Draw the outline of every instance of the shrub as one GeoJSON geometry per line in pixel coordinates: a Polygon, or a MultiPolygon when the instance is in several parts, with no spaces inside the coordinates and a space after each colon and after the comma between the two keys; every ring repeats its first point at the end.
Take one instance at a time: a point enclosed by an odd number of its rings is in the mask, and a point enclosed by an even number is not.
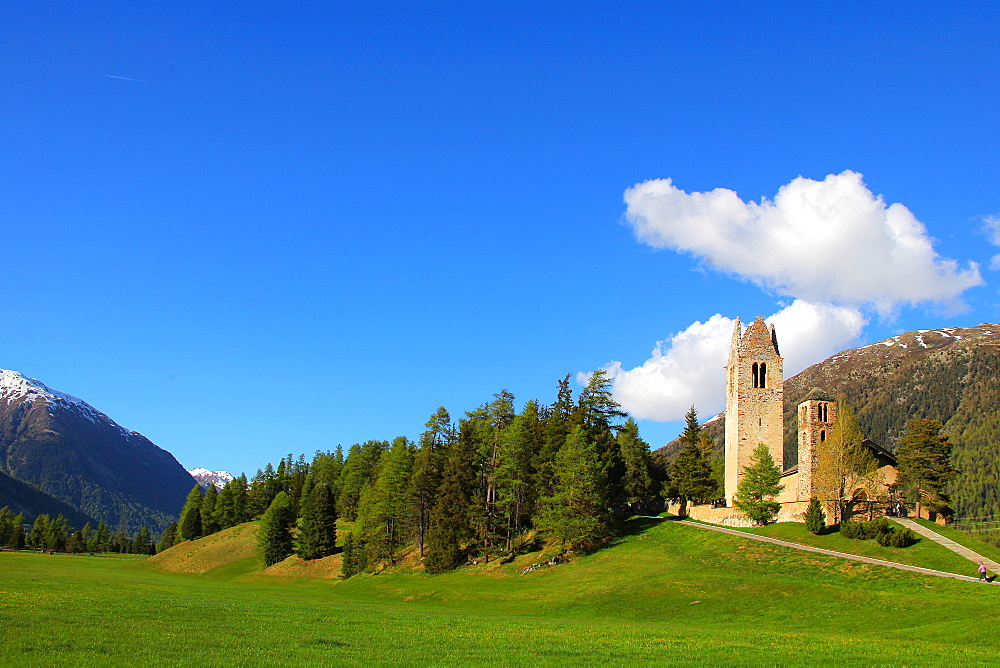
{"type": "Polygon", "coordinates": [[[893,529],[886,533],[880,534],[876,539],[879,544],[885,547],[893,547],[904,548],[915,544],[918,540],[911,530],[902,527],[893,529]]]}
{"type": "Polygon", "coordinates": [[[853,539],[864,540],[873,538],[877,540],[882,536],[891,532],[893,530],[885,518],[878,518],[874,520],[862,522],[845,522],[840,524],[840,532],[842,536],[853,539]]]}

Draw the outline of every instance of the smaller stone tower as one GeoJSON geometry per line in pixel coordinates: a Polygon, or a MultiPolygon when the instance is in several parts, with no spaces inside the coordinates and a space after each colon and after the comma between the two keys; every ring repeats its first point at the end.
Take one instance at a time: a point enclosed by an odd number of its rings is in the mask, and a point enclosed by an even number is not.
{"type": "Polygon", "coordinates": [[[814,480],[819,445],[830,437],[836,418],[837,406],[836,402],[815,395],[798,405],[798,471],[797,500],[804,501],[816,495],[814,480]]]}
{"type": "Polygon", "coordinates": [[[736,319],[727,370],[727,388],[725,436],[725,493],[728,504],[732,503],[743,468],[749,463],[753,451],[760,442],[766,444],[776,464],[783,469],[783,360],[779,353],[774,326],[769,329],[760,315],[754,322],[742,333],[740,319],[736,319]]]}

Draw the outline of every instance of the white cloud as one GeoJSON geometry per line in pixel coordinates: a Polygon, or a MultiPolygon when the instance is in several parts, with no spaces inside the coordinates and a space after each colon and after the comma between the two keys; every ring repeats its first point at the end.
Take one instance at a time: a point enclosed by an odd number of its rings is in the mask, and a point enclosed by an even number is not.
{"type": "MultiPolygon", "coordinates": [[[[713,267],[794,299],[793,303],[766,319],[775,324],[786,378],[843,349],[857,344],[866,321],[863,309],[873,309],[886,316],[905,304],[937,303],[957,310],[964,307],[960,296],[968,288],[982,284],[978,266],[971,262],[963,269],[956,261],[938,256],[923,224],[902,204],[888,205],[866,187],[860,174],[848,170],[820,181],[800,177],[781,187],[773,200],[744,202],[734,191],[720,188],[707,192],[686,192],[674,186],[669,178],[637,184],[625,192],[626,219],[639,239],[650,246],[690,253],[713,267]]],[[[663,421],[680,419],[692,402],[704,417],[724,409],[724,371],[735,320],[718,314],[658,343],[648,360],[634,369],[624,369],[619,361],[605,366],[614,380],[614,394],[619,403],[636,417],[663,421]]],[[[984,218],[991,242],[1000,246],[1000,218],[984,218]]],[[[1000,268],[1000,255],[991,262],[1000,268]]]]}
{"type": "MultiPolygon", "coordinates": [[[[694,403],[703,418],[721,411],[724,407],[725,368],[735,320],[716,314],[703,323],[696,322],[667,341],[658,342],[650,359],[634,369],[624,369],[619,361],[604,366],[614,380],[614,396],[623,408],[638,418],[664,421],[681,419],[685,411],[694,403]]],[[[780,351],[785,360],[784,371],[786,377],[793,375],[807,366],[856,343],[866,320],[857,309],[797,300],[766,320],[775,325],[780,351]]]]}
{"type": "MultiPolygon", "coordinates": [[[[1000,214],[993,216],[987,216],[983,217],[984,224],[983,229],[990,243],[995,246],[1000,246],[1000,214]]],[[[992,270],[1000,270],[1000,255],[994,255],[991,259],[989,268],[992,270]]]]}
{"type": "Polygon", "coordinates": [[[936,302],[960,309],[962,291],[983,283],[975,262],[963,269],[956,261],[938,256],[923,224],[903,204],[888,205],[865,186],[859,173],[846,171],[820,181],[799,177],[780,188],[773,201],[744,202],[734,191],[720,188],[707,192],[686,192],[674,186],[669,178],[637,184],[625,192],[626,219],[640,240],[652,246],[692,253],[717,269],[737,275],[775,292],[816,303],[870,304],[884,314],[901,305],[936,302]]]}

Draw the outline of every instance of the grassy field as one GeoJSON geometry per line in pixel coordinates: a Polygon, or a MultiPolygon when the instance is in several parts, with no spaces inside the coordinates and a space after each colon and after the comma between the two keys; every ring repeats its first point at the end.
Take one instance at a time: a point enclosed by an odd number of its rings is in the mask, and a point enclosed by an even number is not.
{"type": "Polygon", "coordinates": [[[281,564],[259,574],[257,558],[240,552],[253,542],[251,524],[232,536],[208,538],[203,546],[188,544],[144,563],[68,556],[0,553],[0,662],[4,665],[107,665],[448,664],[622,664],[729,665],[794,664],[879,665],[988,664],[1000,660],[994,636],[1000,605],[1000,588],[920,575],[801,552],[666,522],[636,519],[632,533],[615,546],[569,563],[519,575],[531,554],[514,563],[472,567],[433,577],[404,570],[342,581],[331,579],[333,564],[281,564]],[[194,560],[201,564],[185,573],[171,572],[194,560]]]}

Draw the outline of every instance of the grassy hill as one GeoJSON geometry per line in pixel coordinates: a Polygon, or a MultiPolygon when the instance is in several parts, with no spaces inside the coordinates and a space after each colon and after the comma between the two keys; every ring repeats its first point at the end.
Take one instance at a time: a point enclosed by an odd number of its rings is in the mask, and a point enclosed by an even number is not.
{"type": "Polygon", "coordinates": [[[273,664],[467,663],[534,664],[654,663],[661,664],[887,664],[994,663],[1000,656],[993,634],[1000,603],[996,587],[931,577],[791,550],[667,522],[632,520],[632,532],[614,546],[572,562],[519,575],[530,555],[515,563],[471,567],[432,577],[408,568],[344,580],[290,576],[288,571],[251,572],[236,546],[252,545],[252,524],[234,528],[229,534],[184,544],[142,564],[82,557],[0,553],[0,625],[0,664],[273,664]]]}

